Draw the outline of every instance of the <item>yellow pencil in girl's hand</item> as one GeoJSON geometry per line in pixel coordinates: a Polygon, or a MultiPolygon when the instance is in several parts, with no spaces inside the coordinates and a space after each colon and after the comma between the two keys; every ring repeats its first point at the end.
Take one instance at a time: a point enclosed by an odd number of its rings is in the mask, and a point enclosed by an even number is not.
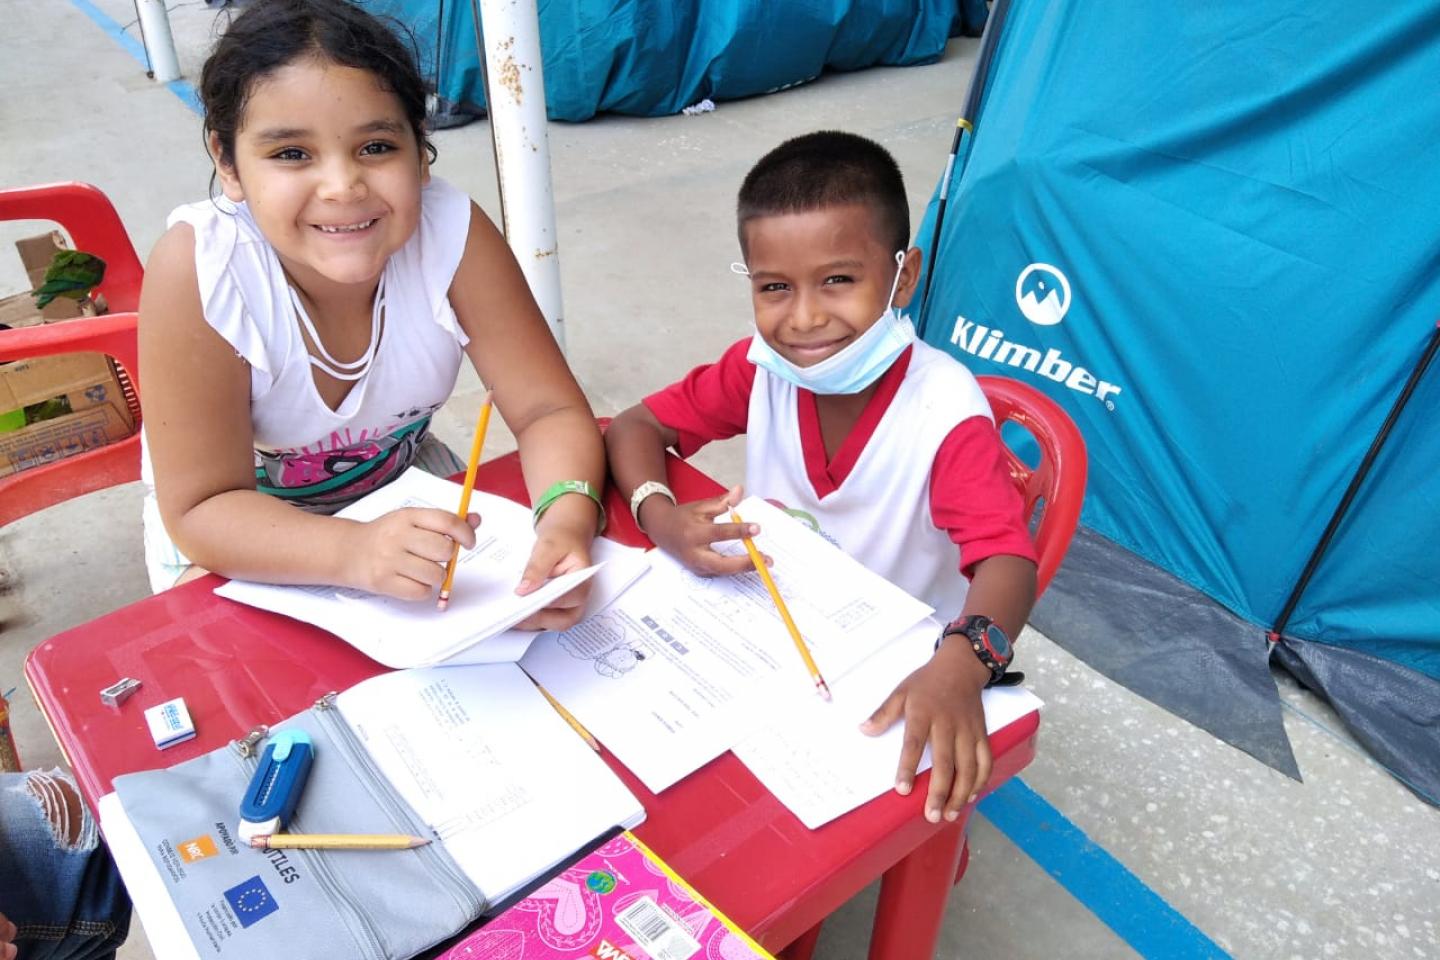
{"type": "MultiPolygon", "coordinates": [[[[477,471],[492,409],[493,391],[486,391],[480,410],[464,481],[458,513],[459,518],[463,521],[467,519],[477,471]]],[[[453,584],[461,544],[457,541],[453,543],[452,552],[437,602],[438,609],[443,611],[447,608],[453,584]]]]}
{"type": "MultiPolygon", "coordinates": [[[[755,569],[766,587],[784,623],[814,682],[817,693],[826,701],[832,700],[831,693],[784,601],[761,555],[749,536],[742,536],[742,541],[755,569]]],[[[744,522],[733,508],[730,513],[731,521],[737,524],[744,522]]]]}

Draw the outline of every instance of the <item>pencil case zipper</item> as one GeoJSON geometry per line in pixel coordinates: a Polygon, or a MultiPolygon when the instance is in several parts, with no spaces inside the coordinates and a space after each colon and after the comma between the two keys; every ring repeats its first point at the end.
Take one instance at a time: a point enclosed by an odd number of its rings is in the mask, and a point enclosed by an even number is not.
{"type": "MultiPolygon", "coordinates": [[[[368,956],[374,960],[387,960],[387,956],[372,924],[344,893],[318,851],[287,849],[286,855],[294,855],[305,864],[318,887],[347,924],[348,928],[359,933],[364,943],[369,949],[368,956]]],[[[238,761],[248,780],[258,766],[258,755],[268,735],[268,728],[262,725],[251,730],[247,736],[233,742],[238,761]]]]}
{"type": "MultiPolygon", "coordinates": [[[[308,868],[318,887],[341,916],[350,930],[358,932],[365,946],[369,948],[368,957],[374,960],[388,960],[388,956],[372,923],[343,891],[343,887],[334,876],[329,864],[319,851],[300,849],[286,849],[286,855],[295,855],[308,868]]],[[[248,780],[258,766],[260,753],[269,734],[268,726],[259,725],[242,738],[231,743],[248,780]]]]}
{"type": "MultiPolygon", "coordinates": [[[[393,789],[370,757],[363,744],[354,734],[335,706],[336,694],[330,693],[318,700],[313,710],[374,800],[396,826],[397,832],[419,834],[434,838],[436,832],[418,817],[409,806],[393,789]]],[[[477,918],[488,904],[471,881],[448,856],[442,854],[436,843],[413,849],[429,874],[450,894],[467,917],[477,918]]]]}

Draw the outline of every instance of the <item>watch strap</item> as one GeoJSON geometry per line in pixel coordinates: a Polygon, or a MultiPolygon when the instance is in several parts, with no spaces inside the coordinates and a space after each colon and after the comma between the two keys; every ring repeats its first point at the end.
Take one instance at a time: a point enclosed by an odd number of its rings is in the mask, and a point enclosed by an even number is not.
{"type": "Polygon", "coordinates": [[[638,511],[645,500],[654,495],[661,495],[667,499],[673,504],[677,504],[677,499],[672,490],[663,482],[652,480],[643,483],[636,487],[630,497],[630,508],[636,527],[643,530],[639,518],[638,511]]]}

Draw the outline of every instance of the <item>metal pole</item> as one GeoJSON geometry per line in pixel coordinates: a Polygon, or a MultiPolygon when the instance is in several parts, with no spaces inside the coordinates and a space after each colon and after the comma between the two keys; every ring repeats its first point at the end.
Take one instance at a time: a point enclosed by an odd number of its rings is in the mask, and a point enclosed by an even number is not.
{"type": "Polygon", "coordinates": [[[1280,642],[1291,617],[1318,565],[1399,417],[1409,401],[1425,371],[1440,349],[1440,322],[1437,322],[1431,337],[1358,468],[1310,556],[1298,581],[1295,585],[1267,638],[1271,645],[1280,642]]]}
{"type": "Polygon", "coordinates": [[[505,237],[555,338],[563,350],[565,345],[555,209],[550,172],[546,102],[536,0],[471,0],[476,20],[477,40],[485,67],[486,92],[500,191],[505,237]]]}
{"type": "Polygon", "coordinates": [[[136,8],[141,26],[142,35],[153,78],[156,82],[167,83],[176,80],[181,76],[172,33],[164,0],[137,0],[136,8]]]}

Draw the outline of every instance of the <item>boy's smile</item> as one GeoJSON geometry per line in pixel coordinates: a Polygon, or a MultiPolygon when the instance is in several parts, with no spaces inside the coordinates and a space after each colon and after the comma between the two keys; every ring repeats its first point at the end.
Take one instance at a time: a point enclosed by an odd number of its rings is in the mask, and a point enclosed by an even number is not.
{"type": "MultiPolygon", "coordinates": [[[[892,283],[895,279],[895,254],[880,238],[875,215],[866,204],[833,205],[805,212],[756,217],[744,223],[745,249],[757,329],[766,342],[784,358],[801,367],[812,366],[834,355],[872,327],[886,311],[892,283]]],[[[898,307],[908,304],[918,278],[919,252],[914,249],[907,252],[893,303],[898,307]]]]}
{"type": "Polygon", "coordinates": [[[244,121],[235,138],[235,166],[217,165],[227,198],[245,201],[261,230],[274,247],[286,271],[304,289],[327,283],[346,285],[375,283],[390,256],[404,245],[418,226],[421,188],[429,176],[418,143],[397,96],[383,89],[370,72],[307,57],[286,65],[255,84],[245,108],[244,121]]]}

